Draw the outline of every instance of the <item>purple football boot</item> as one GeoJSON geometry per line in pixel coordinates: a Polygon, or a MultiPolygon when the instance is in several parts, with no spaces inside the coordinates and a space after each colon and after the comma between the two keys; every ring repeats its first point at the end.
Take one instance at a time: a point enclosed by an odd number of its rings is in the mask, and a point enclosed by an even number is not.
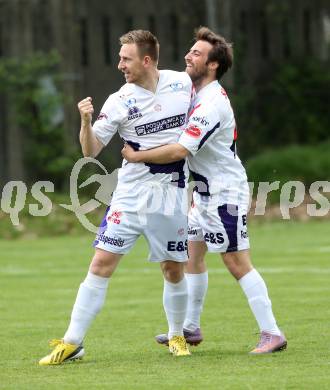
{"type": "MultiPolygon", "coordinates": [[[[183,333],[187,343],[190,345],[195,346],[199,345],[203,340],[203,338],[200,327],[199,329],[198,327],[195,331],[190,331],[186,329],[183,329],[183,333]]],[[[155,336],[157,343],[168,346],[169,341],[168,339],[168,335],[166,334],[162,334],[155,336]]]]}
{"type": "Polygon", "coordinates": [[[262,331],[260,336],[260,340],[256,347],[250,352],[251,355],[255,355],[271,353],[279,351],[281,351],[287,348],[287,341],[283,333],[280,334],[282,335],[273,335],[267,332],[262,331]]]}

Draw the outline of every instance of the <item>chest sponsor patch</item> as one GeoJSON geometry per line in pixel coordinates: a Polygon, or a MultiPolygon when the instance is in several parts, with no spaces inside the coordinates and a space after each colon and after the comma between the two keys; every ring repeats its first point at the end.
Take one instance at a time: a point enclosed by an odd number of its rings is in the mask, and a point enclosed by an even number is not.
{"type": "Polygon", "coordinates": [[[135,127],[136,134],[139,136],[142,136],[150,134],[155,133],[174,128],[179,127],[184,125],[185,121],[185,114],[180,114],[182,115],[177,115],[152,122],[148,123],[138,126],[135,127]]]}

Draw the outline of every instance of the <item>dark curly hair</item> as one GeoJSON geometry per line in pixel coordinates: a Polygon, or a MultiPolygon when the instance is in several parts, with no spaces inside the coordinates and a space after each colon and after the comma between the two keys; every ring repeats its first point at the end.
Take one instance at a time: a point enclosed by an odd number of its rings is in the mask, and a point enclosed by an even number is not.
{"type": "Polygon", "coordinates": [[[219,65],[217,69],[216,76],[219,81],[221,78],[233,64],[233,53],[232,44],[227,42],[225,38],[215,33],[208,28],[203,26],[198,28],[195,32],[195,41],[200,40],[209,42],[213,47],[210,51],[208,55],[208,62],[218,62],[219,65]]]}

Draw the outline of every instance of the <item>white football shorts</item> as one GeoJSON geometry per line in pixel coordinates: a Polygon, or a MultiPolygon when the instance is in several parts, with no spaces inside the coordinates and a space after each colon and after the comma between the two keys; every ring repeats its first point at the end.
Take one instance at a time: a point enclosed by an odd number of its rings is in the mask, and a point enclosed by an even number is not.
{"type": "Polygon", "coordinates": [[[198,194],[194,196],[194,201],[189,212],[188,221],[188,237],[189,241],[205,241],[209,252],[215,252],[220,253],[233,252],[248,249],[250,248],[247,227],[247,213],[248,207],[247,203],[239,205],[229,204],[215,204],[211,205],[210,202],[197,200],[202,197],[198,194]]]}
{"type": "Polygon", "coordinates": [[[149,245],[149,261],[156,262],[161,262],[165,260],[170,260],[178,262],[184,262],[188,261],[187,248],[188,229],[187,206],[187,190],[169,184],[145,183],[127,191],[115,190],[111,202],[102,221],[93,246],[113,253],[124,254],[128,253],[140,235],[144,236],[149,245]]]}

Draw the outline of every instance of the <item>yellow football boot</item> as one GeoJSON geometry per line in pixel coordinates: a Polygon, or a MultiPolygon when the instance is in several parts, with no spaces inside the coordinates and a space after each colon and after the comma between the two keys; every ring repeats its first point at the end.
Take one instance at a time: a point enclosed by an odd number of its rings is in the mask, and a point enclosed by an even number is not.
{"type": "Polygon", "coordinates": [[[84,349],[82,345],[69,344],[65,343],[62,339],[54,339],[56,340],[51,340],[49,344],[51,347],[55,347],[53,351],[48,355],[43,358],[39,361],[39,365],[43,366],[48,365],[57,365],[61,364],[66,361],[80,359],[84,356],[84,349]]]}
{"type": "Polygon", "coordinates": [[[184,336],[173,336],[169,341],[169,351],[175,356],[185,356],[190,355],[190,351],[189,350],[184,336]]]}

